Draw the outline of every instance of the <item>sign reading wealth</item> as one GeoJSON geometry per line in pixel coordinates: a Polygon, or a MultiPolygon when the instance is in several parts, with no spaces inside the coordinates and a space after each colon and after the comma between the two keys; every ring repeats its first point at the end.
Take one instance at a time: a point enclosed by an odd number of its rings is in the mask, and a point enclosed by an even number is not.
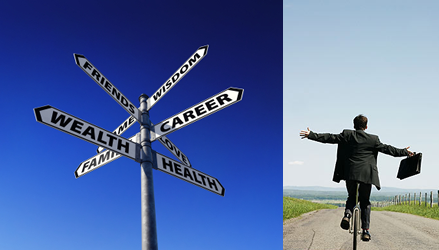
{"type": "Polygon", "coordinates": [[[126,110],[129,114],[133,116],[140,122],[140,116],[141,114],[137,107],[128,100],[109,80],[88,61],[84,55],[74,54],[75,60],[77,65],[86,73],[104,90],[126,110]]]}
{"type": "Polygon", "coordinates": [[[215,95],[163,121],[153,126],[153,130],[151,132],[151,141],[153,141],[164,135],[166,135],[190,124],[212,114],[237,102],[241,100],[243,95],[243,89],[236,88],[230,87],[222,92],[215,95]]]}
{"type": "Polygon", "coordinates": [[[37,121],[44,124],[69,134],[97,145],[125,156],[134,160],[140,163],[140,146],[139,144],[114,134],[97,126],[80,119],[53,107],[48,105],[37,108],[34,109],[35,116],[37,121]]]}
{"type": "MultiPolygon", "coordinates": [[[[122,155],[115,152],[108,150],[106,150],[92,157],[81,163],[78,167],[75,172],[75,177],[78,178],[88,173],[117,159],[121,157],[122,155]]],[[[132,141],[136,143],[139,143],[139,133],[136,134],[128,140],[132,141]]]]}
{"type": "Polygon", "coordinates": [[[210,191],[219,195],[224,196],[225,192],[225,189],[217,179],[193,168],[184,165],[172,159],[153,151],[154,163],[154,167],[159,170],[169,174],[193,184],[210,191]]]}
{"type": "Polygon", "coordinates": [[[156,103],[173,87],[200,61],[204,58],[207,53],[208,49],[208,45],[199,48],[181,67],[162,85],[147,101],[147,111],[156,103]]]}

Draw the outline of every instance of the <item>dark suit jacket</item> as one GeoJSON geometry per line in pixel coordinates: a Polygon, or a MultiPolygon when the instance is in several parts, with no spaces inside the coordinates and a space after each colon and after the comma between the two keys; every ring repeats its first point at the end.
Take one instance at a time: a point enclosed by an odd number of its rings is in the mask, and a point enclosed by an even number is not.
{"type": "Polygon", "coordinates": [[[408,151],[405,149],[399,149],[392,146],[381,143],[378,136],[366,133],[362,130],[344,130],[339,134],[320,133],[320,134],[310,131],[308,138],[309,139],[324,143],[329,143],[338,144],[337,155],[337,159],[333,179],[333,181],[338,182],[341,180],[354,180],[375,185],[379,191],[380,185],[377,166],[377,156],[379,152],[394,156],[404,156],[408,155],[408,151]]]}

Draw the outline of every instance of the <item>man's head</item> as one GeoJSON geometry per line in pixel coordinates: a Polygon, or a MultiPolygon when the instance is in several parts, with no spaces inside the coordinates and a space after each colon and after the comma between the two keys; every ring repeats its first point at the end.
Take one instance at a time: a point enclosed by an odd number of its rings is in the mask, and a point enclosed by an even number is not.
{"type": "Polygon", "coordinates": [[[357,130],[363,130],[367,129],[367,124],[368,120],[367,117],[366,117],[361,114],[357,116],[356,116],[353,121],[354,123],[354,128],[357,130]]]}

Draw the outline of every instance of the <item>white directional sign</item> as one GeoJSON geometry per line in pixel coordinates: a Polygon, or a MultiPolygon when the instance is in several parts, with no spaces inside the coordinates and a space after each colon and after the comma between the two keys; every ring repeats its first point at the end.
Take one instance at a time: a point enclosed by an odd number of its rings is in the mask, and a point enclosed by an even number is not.
{"type": "Polygon", "coordinates": [[[155,168],[161,171],[169,174],[193,184],[203,188],[219,195],[224,196],[225,190],[221,183],[217,179],[213,177],[203,173],[193,168],[188,167],[172,159],[160,154],[153,151],[154,160],[154,164],[155,168]]]}
{"type": "Polygon", "coordinates": [[[151,132],[151,141],[153,141],[164,135],[166,135],[192,123],[214,113],[239,101],[242,99],[244,89],[235,88],[231,87],[218,94],[199,103],[183,111],[178,114],[163,121],[153,126],[153,130],[151,132]]]}
{"type": "Polygon", "coordinates": [[[80,119],[62,111],[51,106],[47,105],[34,109],[35,116],[37,121],[74,136],[123,155],[140,163],[140,146],[139,144],[114,134],[97,126],[80,119]]]}
{"type": "Polygon", "coordinates": [[[191,165],[188,158],[179,150],[166,136],[162,136],[157,140],[159,141],[171,152],[185,165],[189,167],[191,167],[191,165]]]}
{"type": "MultiPolygon", "coordinates": [[[[76,170],[75,173],[76,178],[78,178],[88,173],[117,159],[123,156],[119,154],[112,151],[107,150],[105,151],[100,153],[96,155],[81,163],[80,164],[76,170]]],[[[139,133],[128,139],[131,141],[136,142],[134,143],[139,143],[139,133]]]]}
{"type": "MultiPolygon", "coordinates": [[[[134,124],[136,120],[135,119],[133,116],[131,116],[125,120],[120,126],[113,131],[113,134],[120,135],[126,131],[126,130],[134,124]]],[[[104,149],[103,147],[99,147],[97,150],[97,153],[99,153],[104,149]]]]}
{"type": "Polygon", "coordinates": [[[174,86],[196,65],[200,61],[202,60],[207,53],[208,49],[208,45],[199,48],[181,67],[162,85],[147,101],[147,111],[157,102],[174,86]]]}
{"type": "Polygon", "coordinates": [[[86,73],[104,90],[115,100],[131,115],[135,117],[139,122],[141,114],[137,107],[128,100],[109,80],[105,78],[103,74],[96,69],[86,58],[84,55],[74,54],[75,60],[77,65],[86,73]]]}

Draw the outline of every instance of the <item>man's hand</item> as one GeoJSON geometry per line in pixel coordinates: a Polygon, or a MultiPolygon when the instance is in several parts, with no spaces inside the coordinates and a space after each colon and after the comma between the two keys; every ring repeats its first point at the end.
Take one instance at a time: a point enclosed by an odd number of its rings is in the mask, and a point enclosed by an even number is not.
{"type": "Polygon", "coordinates": [[[412,152],[409,150],[407,150],[411,147],[410,146],[405,148],[408,152],[410,157],[414,155],[413,152],[412,152]]]}
{"type": "Polygon", "coordinates": [[[301,139],[307,138],[309,136],[310,132],[310,130],[308,126],[307,131],[303,130],[300,132],[301,139]]]}

